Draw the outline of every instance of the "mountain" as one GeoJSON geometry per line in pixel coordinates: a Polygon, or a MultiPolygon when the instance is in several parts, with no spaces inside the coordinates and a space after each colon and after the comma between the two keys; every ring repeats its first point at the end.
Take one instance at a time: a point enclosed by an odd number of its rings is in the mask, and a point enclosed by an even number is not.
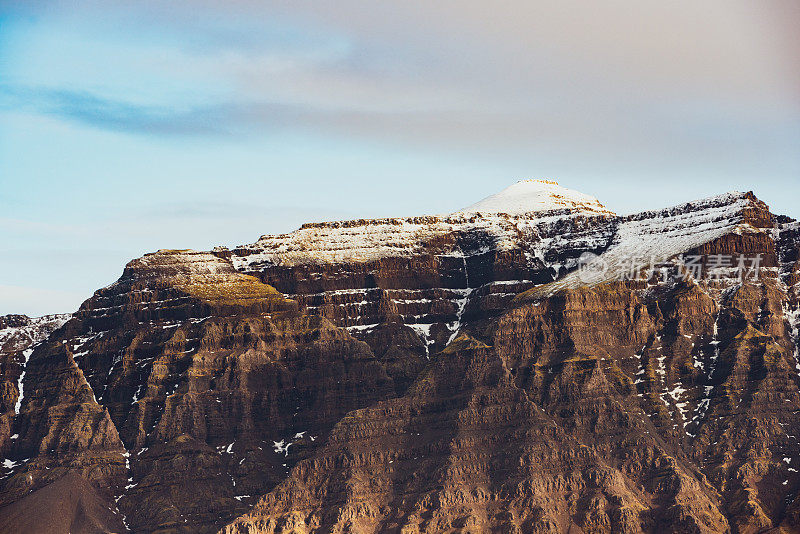
{"type": "Polygon", "coordinates": [[[118,281],[95,292],[74,314],[34,320],[16,315],[0,319],[0,451],[0,532],[419,533],[800,532],[800,353],[800,225],[788,217],[773,214],[754,194],[734,192],[665,209],[624,216],[614,214],[596,199],[547,181],[524,181],[458,212],[446,215],[308,224],[289,234],[261,236],[255,243],[210,251],[162,250],[129,262],[118,281]]]}

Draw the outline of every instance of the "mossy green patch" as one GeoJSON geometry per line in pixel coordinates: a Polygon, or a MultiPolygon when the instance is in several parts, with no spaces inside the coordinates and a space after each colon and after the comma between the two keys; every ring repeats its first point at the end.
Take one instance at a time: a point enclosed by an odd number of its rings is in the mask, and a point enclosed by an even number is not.
{"type": "Polygon", "coordinates": [[[176,284],[175,288],[190,296],[211,304],[220,305],[228,305],[247,304],[254,301],[282,301],[286,300],[281,293],[271,286],[263,283],[253,276],[245,275],[237,275],[223,281],[215,281],[193,280],[186,283],[176,284]]]}
{"type": "Polygon", "coordinates": [[[465,333],[462,333],[441,351],[442,354],[450,354],[464,350],[486,349],[491,348],[484,343],[465,333]]]}

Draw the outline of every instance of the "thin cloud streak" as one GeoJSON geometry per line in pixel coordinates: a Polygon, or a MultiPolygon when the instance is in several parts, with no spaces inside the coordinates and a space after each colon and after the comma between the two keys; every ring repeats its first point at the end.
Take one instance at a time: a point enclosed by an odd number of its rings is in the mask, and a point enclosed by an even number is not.
{"type": "Polygon", "coordinates": [[[579,147],[589,156],[593,153],[638,153],[643,156],[679,150],[686,154],[697,153],[697,157],[717,158],[726,153],[736,155],[742,149],[775,151],[788,150],[800,143],[800,122],[790,117],[740,118],[721,109],[715,113],[712,101],[702,113],[677,110],[669,117],[664,110],[648,109],[641,103],[632,102],[624,109],[598,107],[591,113],[569,107],[528,110],[524,113],[475,109],[469,113],[462,110],[431,112],[422,111],[404,112],[364,110],[315,109],[306,105],[253,102],[231,102],[182,110],[165,107],[145,107],[100,97],[89,93],[54,89],[0,87],[0,108],[21,110],[49,115],[103,129],[134,134],[166,136],[212,136],[235,139],[244,136],[279,134],[286,131],[327,132],[331,134],[427,146],[438,145],[452,149],[515,150],[534,143],[557,151],[561,146],[579,147]]]}
{"type": "Polygon", "coordinates": [[[86,91],[76,91],[65,89],[18,87],[0,86],[0,110],[19,112],[23,111],[53,116],[106,130],[151,135],[184,136],[207,135],[228,135],[232,132],[225,126],[231,123],[231,113],[223,106],[211,106],[184,111],[169,107],[144,106],[102,97],[86,91]]]}

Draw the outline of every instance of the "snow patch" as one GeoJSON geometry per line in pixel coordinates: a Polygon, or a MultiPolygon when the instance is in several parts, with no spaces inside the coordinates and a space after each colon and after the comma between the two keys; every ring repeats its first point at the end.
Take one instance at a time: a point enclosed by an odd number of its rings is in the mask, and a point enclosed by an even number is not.
{"type": "Polygon", "coordinates": [[[795,349],[794,353],[795,359],[796,369],[800,374],[800,307],[793,309],[789,308],[788,304],[784,304],[784,315],[787,319],[790,329],[790,336],[795,345],[795,349]]]}
{"type": "Polygon", "coordinates": [[[19,463],[11,460],[9,459],[4,459],[2,464],[3,466],[4,467],[8,469],[12,469],[18,465],[19,465],[19,463]]]}
{"type": "Polygon", "coordinates": [[[15,404],[15,413],[18,414],[20,413],[22,403],[24,396],[24,378],[26,374],[27,370],[27,365],[29,361],[30,357],[33,352],[34,348],[28,348],[23,351],[23,369],[18,380],[18,390],[19,394],[17,400],[15,404]]]}
{"type": "Polygon", "coordinates": [[[294,442],[286,442],[286,440],[281,440],[279,441],[273,441],[273,446],[274,452],[279,454],[283,452],[285,456],[288,456],[289,448],[294,442]]]}

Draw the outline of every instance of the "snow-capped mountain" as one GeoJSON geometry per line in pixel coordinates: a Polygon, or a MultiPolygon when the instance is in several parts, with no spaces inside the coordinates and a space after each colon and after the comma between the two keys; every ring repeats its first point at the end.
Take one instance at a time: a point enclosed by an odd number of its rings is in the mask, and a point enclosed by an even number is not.
{"type": "Polygon", "coordinates": [[[515,184],[468,207],[455,213],[470,214],[477,213],[519,215],[535,213],[540,214],[567,210],[587,214],[600,214],[613,216],[614,214],[593,197],[561,186],[556,181],[548,180],[521,180],[515,184]]]}
{"type": "Polygon", "coordinates": [[[94,293],[73,316],[35,320],[7,317],[0,322],[0,407],[0,532],[225,532],[230,534],[353,532],[800,532],[800,454],[800,356],[797,349],[800,311],[800,229],[797,222],[774,214],[751,193],[734,192],[665,209],[626,216],[615,215],[594,198],[546,181],[523,181],[453,214],[308,224],[289,234],[263,236],[254,243],[210,251],[162,250],[129,262],[118,281],[94,293]],[[736,259],[759,260],[752,277],[738,277],[736,259]],[[687,258],[699,258],[699,270],[688,269],[687,258]]]}

